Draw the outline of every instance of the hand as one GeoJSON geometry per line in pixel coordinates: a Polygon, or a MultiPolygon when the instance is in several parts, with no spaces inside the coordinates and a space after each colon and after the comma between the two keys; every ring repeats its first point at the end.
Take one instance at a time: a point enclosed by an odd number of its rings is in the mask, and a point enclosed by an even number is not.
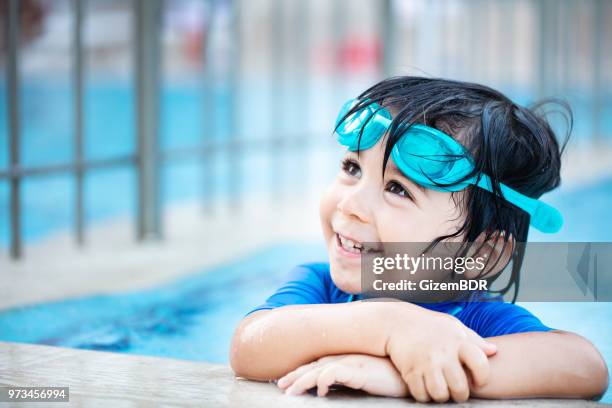
{"type": "Polygon", "coordinates": [[[397,303],[392,324],[387,339],[386,352],[408,386],[410,393],[415,400],[422,402],[433,400],[437,402],[448,401],[450,397],[457,402],[464,402],[469,398],[471,381],[477,386],[485,385],[489,376],[489,366],[488,357],[495,354],[496,346],[487,342],[453,316],[421,308],[415,309],[415,305],[404,303],[397,303]]]}
{"type": "Polygon", "coordinates": [[[332,384],[340,384],[350,388],[362,390],[374,395],[393,397],[408,397],[408,390],[398,371],[388,358],[372,356],[363,354],[347,354],[343,355],[327,356],[298,368],[279,379],[277,385],[289,395],[298,395],[316,386],[318,396],[325,396],[332,384]]]}

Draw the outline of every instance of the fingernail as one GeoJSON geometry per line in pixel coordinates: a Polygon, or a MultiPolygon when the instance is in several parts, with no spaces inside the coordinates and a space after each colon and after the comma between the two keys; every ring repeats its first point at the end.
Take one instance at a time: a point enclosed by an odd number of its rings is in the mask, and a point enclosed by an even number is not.
{"type": "Polygon", "coordinates": [[[281,388],[285,386],[286,381],[285,377],[283,377],[277,381],[277,386],[281,387],[281,388]]]}

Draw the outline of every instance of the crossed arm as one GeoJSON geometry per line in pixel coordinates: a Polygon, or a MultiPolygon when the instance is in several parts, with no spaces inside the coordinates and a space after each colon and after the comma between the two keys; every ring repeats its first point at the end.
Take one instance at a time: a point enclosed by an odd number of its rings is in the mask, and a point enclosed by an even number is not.
{"type": "MultiPolygon", "coordinates": [[[[323,360],[327,356],[362,355],[390,382],[402,380],[390,395],[399,396],[410,395],[420,401],[466,400],[470,395],[485,398],[545,397],[594,398],[604,394],[608,383],[607,368],[599,352],[585,339],[575,334],[563,332],[539,332],[515,334],[482,339],[453,317],[404,302],[353,302],[344,304],[286,306],[270,311],[258,311],[245,318],[236,330],[230,352],[231,366],[238,376],[256,380],[283,379],[287,386],[297,382],[300,373],[313,370],[301,368],[309,363],[323,360]]],[[[382,384],[368,384],[364,376],[356,387],[367,391],[379,389],[382,384]]],[[[360,362],[355,369],[367,366],[360,362]]]]}

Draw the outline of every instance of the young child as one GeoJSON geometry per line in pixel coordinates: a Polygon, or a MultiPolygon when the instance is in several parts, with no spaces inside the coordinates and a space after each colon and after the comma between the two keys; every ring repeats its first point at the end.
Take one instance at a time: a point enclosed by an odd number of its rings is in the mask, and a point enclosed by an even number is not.
{"type": "Polygon", "coordinates": [[[300,265],[292,273],[291,279],[261,305],[247,315],[236,330],[230,352],[231,365],[237,376],[258,380],[278,380],[277,385],[288,394],[297,395],[315,387],[319,396],[325,396],[334,383],[382,396],[410,397],[422,402],[465,401],[471,396],[486,398],[554,397],[593,398],[604,394],[609,376],[603,358],[590,342],[575,334],[550,328],[522,307],[501,301],[416,304],[405,301],[362,301],[361,296],[361,256],[365,243],[454,241],[478,244],[499,261],[486,271],[486,279],[493,280],[512,259],[512,283],[517,283],[522,254],[515,243],[526,242],[529,224],[547,233],[560,229],[561,219],[557,211],[536,198],[560,185],[560,147],[548,123],[534,110],[517,105],[501,93],[479,84],[415,77],[397,77],[380,82],[343,107],[335,127],[339,142],[348,148],[337,177],[321,200],[320,217],[330,262],[300,265]],[[422,160],[432,156],[452,158],[438,167],[422,160]]]}

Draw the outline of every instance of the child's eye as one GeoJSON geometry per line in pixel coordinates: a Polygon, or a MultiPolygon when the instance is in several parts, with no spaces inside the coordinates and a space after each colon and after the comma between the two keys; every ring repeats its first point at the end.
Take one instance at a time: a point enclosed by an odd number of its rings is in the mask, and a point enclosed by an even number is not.
{"type": "Polygon", "coordinates": [[[359,164],[357,163],[353,160],[349,159],[345,159],[342,163],[342,168],[344,172],[351,176],[355,177],[359,177],[361,174],[361,170],[359,164]]]}
{"type": "Polygon", "coordinates": [[[413,199],[409,192],[402,186],[402,185],[395,181],[392,181],[388,183],[387,187],[387,191],[391,192],[391,193],[399,195],[406,198],[413,199]]]}

